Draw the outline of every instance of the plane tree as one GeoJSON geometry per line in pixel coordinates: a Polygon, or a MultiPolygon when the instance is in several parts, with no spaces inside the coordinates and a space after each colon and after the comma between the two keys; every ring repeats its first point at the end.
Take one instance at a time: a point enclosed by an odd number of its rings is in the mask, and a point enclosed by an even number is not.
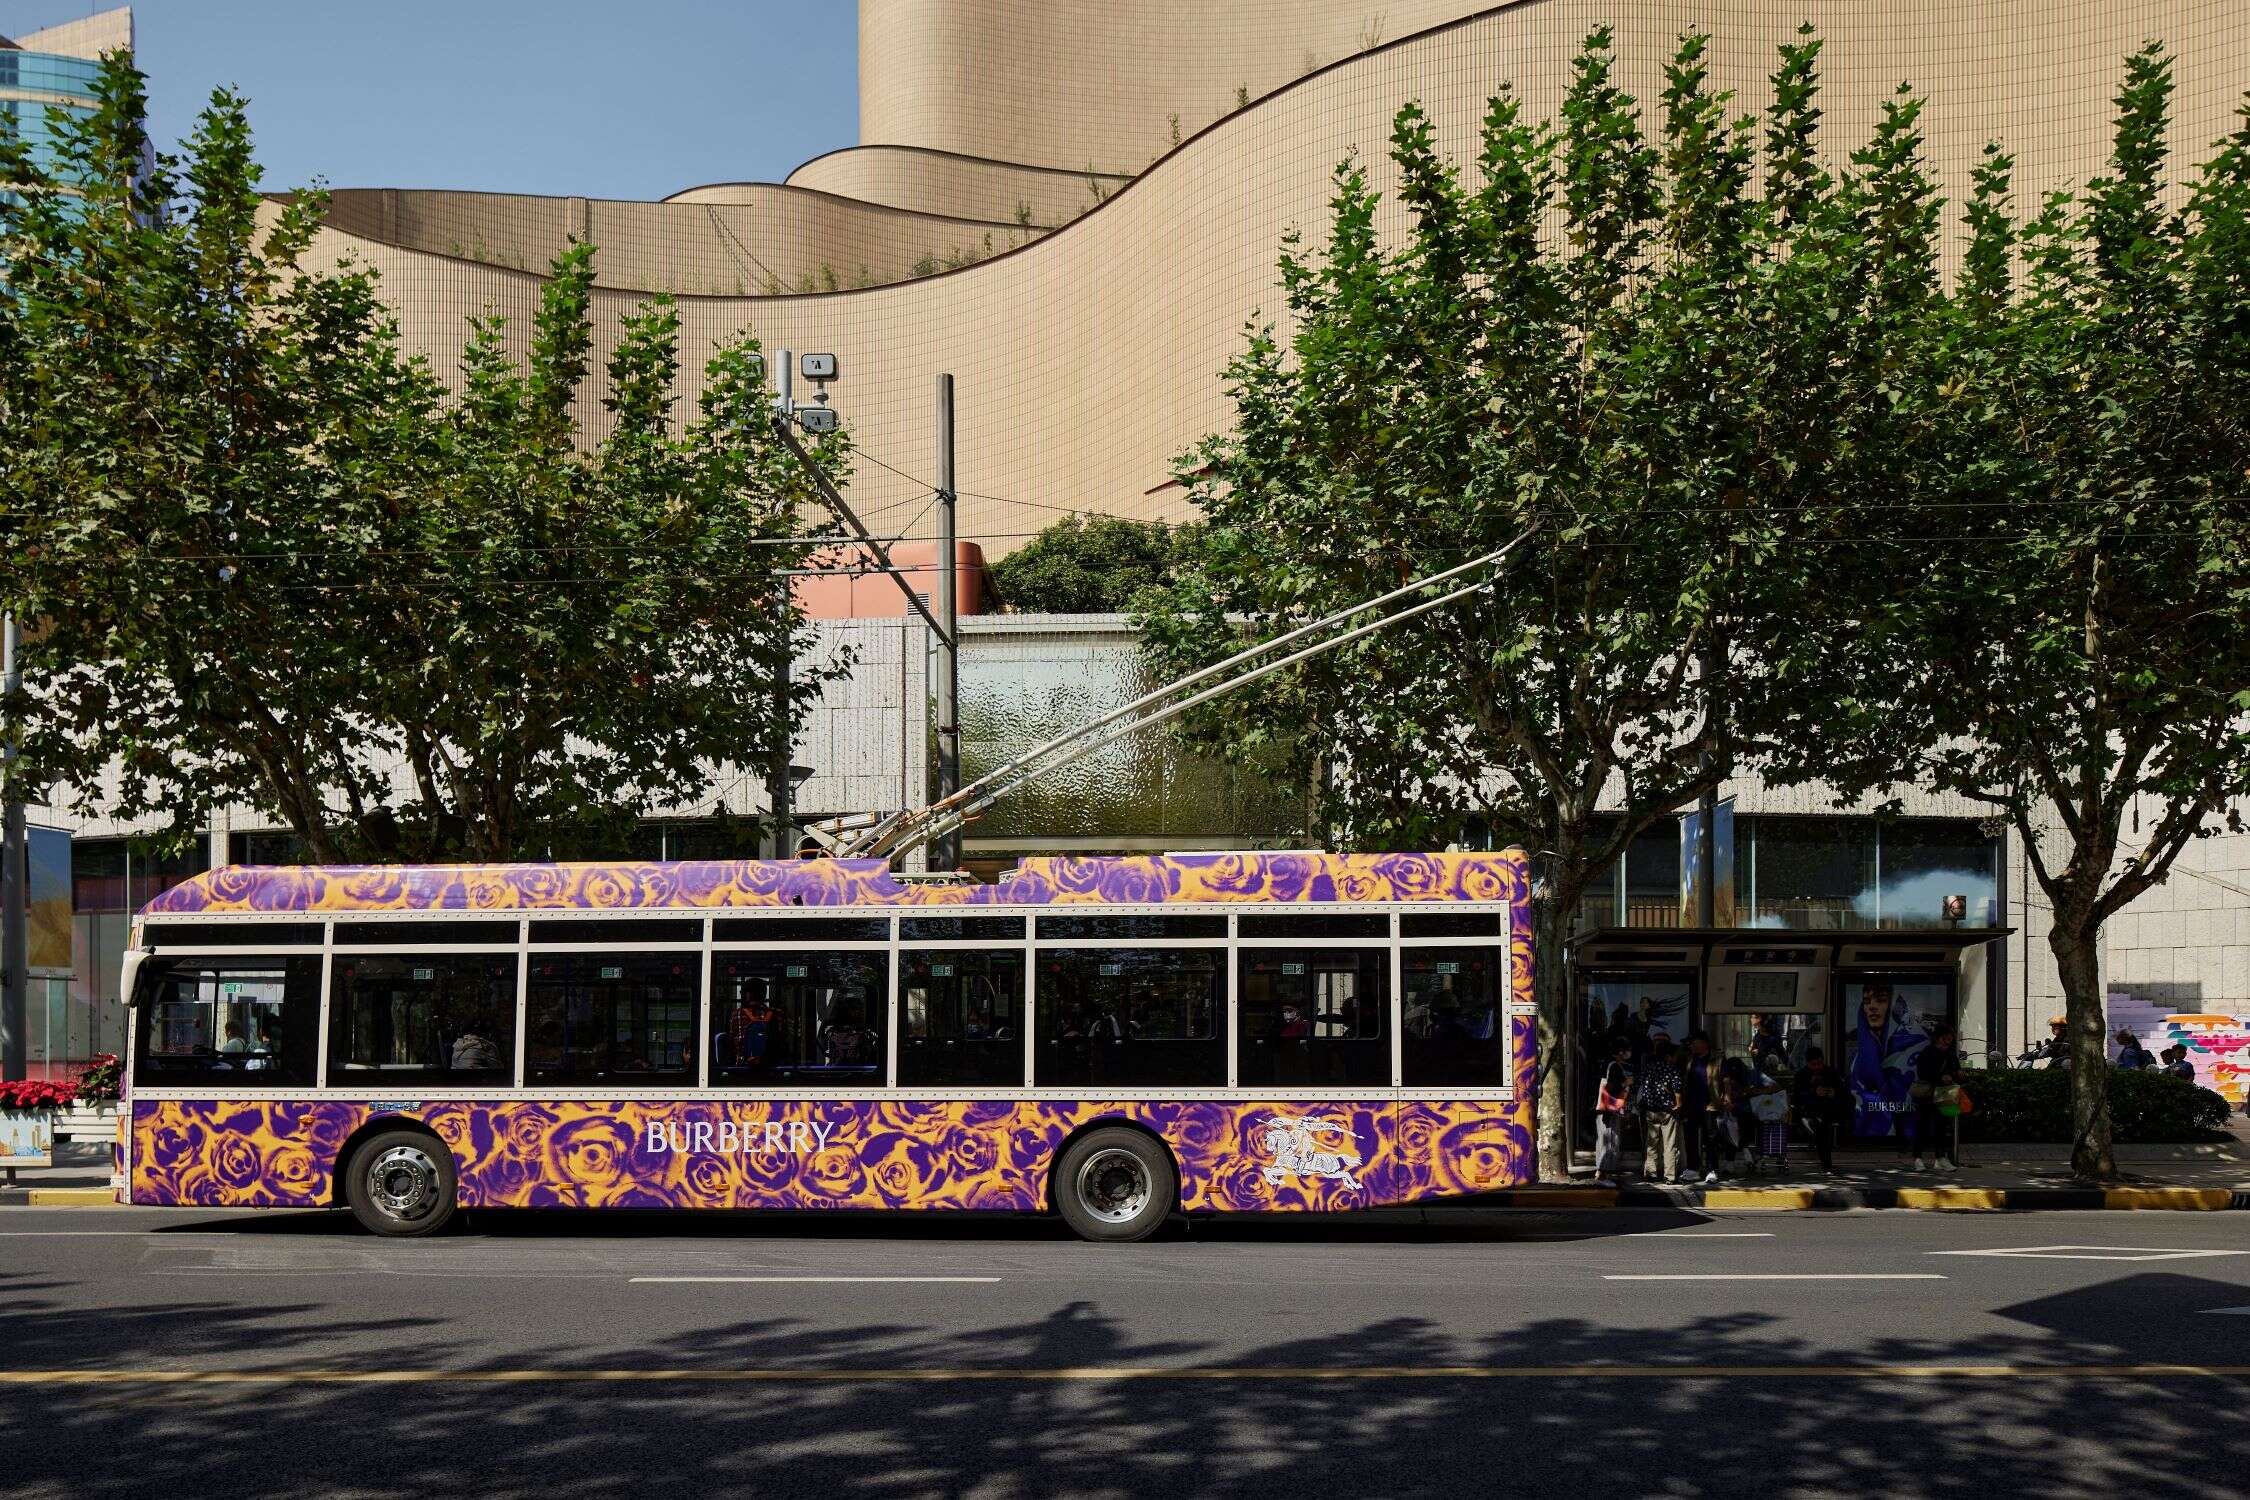
{"type": "Polygon", "coordinates": [[[1798,511],[1869,469],[1891,432],[1878,327],[1932,294],[1934,211],[1912,96],[1901,95],[1843,169],[1822,165],[1816,39],[1806,34],[1779,50],[1771,108],[1747,118],[1709,81],[1703,36],[1688,34],[1667,67],[1653,129],[1618,83],[1607,29],[1586,39],[1556,119],[1536,121],[1510,91],[1490,101],[1472,168],[1448,161],[1418,106],[1398,112],[1390,145],[1396,188],[1386,195],[1362,161],[1340,165],[1324,242],[1290,241],[1279,267],[1286,319],[1253,329],[1226,374],[1234,421],[1178,465],[1206,529],[1195,555],[1140,601],[1152,659],[1174,671],[1217,657],[1248,631],[1264,635],[1440,571],[1532,531],[1482,594],[1219,701],[1185,729],[1194,745],[1304,786],[1336,842],[1355,847],[1429,847],[1477,830],[1537,851],[1542,1175],[1563,1171],[1561,942],[1631,840],[1787,738],[1819,735],[1821,674],[1803,658],[1790,622],[1832,561],[1787,544],[1798,511]]]}

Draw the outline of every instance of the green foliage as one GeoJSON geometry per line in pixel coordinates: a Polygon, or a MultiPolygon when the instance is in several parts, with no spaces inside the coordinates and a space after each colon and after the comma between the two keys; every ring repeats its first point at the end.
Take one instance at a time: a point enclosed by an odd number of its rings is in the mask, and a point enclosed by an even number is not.
{"type": "MultiPolygon", "coordinates": [[[[1965,1084],[1974,1106],[1960,1121],[1964,1142],[2069,1142],[2073,1140],[2071,1072],[2058,1069],[2009,1068],[1968,1073],[1965,1084]]],[[[2223,1139],[2229,1113],[2226,1099],[2213,1090],[2152,1070],[2126,1071],[2103,1068],[2115,1140],[2143,1144],[2186,1144],[2223,1139]]]]}
{"type": "Polygon", "coordinates": [[[1002,603],[1018,612],[1075,614],[1125,611],[1142,590],[1165,583],[1179,557],[1196,546],[1197,530],[1111,517],[1070,515],[1060,518],[992,567],[989,578],[1002,603]]]}
{"type": "Polygon", "coordinates": [[[63,196],[16,141],[0,140],[0,174],[22,188],[0,206],[8,295],[0,300],[0,602],[34,623],[24,654],[29,690],[6,708],[27,752],[17,774],[129,819],[161,817],[183,838],[214,805],[246,804],[284,820],[315,858],[498,858],[579,848],[654,806],[707,794],[712,762],[759,760],[823,678],[801,672],[787,714],[774,711],[772,667],[802,621],[782,607],[771,570],[797,561],[806,484],[765,425],[769,402],[754,342],[723,346],[706,369],[699,409],[676,422],[677,318],[662,301],[628,319],[609,361],[608,434],[589,448],[578,429],[591,352],[592,251],[579,245],[560,257],[529,329],[490,316],[471,323],[457,400],[400,348],[370,272],[307,266],[321,200],[263,201],[241,99],[219,92],[177,159],[138,179],[144,86],[126,60],[104,67],[96,114],[62,136],[58,172],[90,183],[84,197],[63,196]]]}
{"type": "MultiPolygon", "coordinates": [[[[1338,167],[1326,245],[1312,252],[1292,240],[1280,266],[1289,337],[1258,327],[1227,373],[1235,427],[1182,460],[1178,471],[1211,529],[1198,563],[1147,609],[1148,646],[1161,672],[1177,673],[1232,649],[1242,623],[1264,636],[1483,554],[1533,529],[1485,595],[1224,698],[1185,728],[1196,748],[1281,774],[1317,805],[1313,832],[1354,847],[1439,847],[1477,824],[1547,853],[1546,974],[1561,970],[1554,945],[1586,887],[1634,837],[1782,735],[1817,736],[1821,705],[1808,698],[1792,630],[1820,571],[1783,543],[1797,511],[1850,485],[1887,370],[1869,326],[1932,277],[1927,184],[1915,164],[1914,101],[1899,100],[1848,172],[1819,168],[1816,41],[1783,47],[1763,128],[1708,86],[1702,36],[1687,35],[1667,69],[1656,136],[1644,134],[1640,105],[1616,85],[1607,29],[1588,37],[1557,120],[1534,122],[1507,91],[1490,101],[1472,175],[1444,159],[1418,106],[1398,113],[1390,146],[1407,223],[1395,243],[1377,234],[1378,196],[1360,163],[1338,167]],[[1593,820],[1605,792],[1622,792],[1615,823],[1593,820]]],[[[1551,985],[1541,998],[1549,1045],[1560,1036],[1562,997],[1551,985]]]]}
{"type": "Polygon", "coordinates": [[[1916,783],[1982,802],[2014,823],[2054,914],[2049,939],[2066,993],[2083,1120],[2082,1173],[2108,1174],[2098,942],[2103,922],[2164,878],[2184,846],[2237,816],[2250,770],[2250,399],[2250,119],[2181,185],[2165,173],[2172,61],[2153,45],[2126,61],[2109,169],[2078,194],[2051,194],[2027,220],[2012,211],[2010,157],[1989,147],[1965,212],[1968,241],[1960,283],[1942,298],[1915,288],[1919,316],[1887,337],[1900,373],[1890,386],[1903,456],[1890,491],[1866,486],[1819,521],[1864,562],[1839,573],[1807,624],[1838,680],[1831,744],[1797,767],[1847,790],[1916,783]]]}

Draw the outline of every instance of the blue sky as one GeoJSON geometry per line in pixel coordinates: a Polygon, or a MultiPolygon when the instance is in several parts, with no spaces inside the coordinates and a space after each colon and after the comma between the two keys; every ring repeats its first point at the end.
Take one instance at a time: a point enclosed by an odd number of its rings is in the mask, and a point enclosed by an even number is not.
{"type": "MultiPolygon", "coordinates": [[[[652,199],[694,184],[729,180],[778,180],[803,159],[857,142],[856,5],[850,0],[639,0],[633,4],[543,0],[137,0],[139,62],[151,81],[152,131],[163,146],[185,131],[214,86],[231,85],[245,94],[269,188],[296,187],[317,176],[338,187],[430,187],[652,199]]],[[[112,7],[86,0],[0,0],[0,34],[15,34],[112,7]]]]}

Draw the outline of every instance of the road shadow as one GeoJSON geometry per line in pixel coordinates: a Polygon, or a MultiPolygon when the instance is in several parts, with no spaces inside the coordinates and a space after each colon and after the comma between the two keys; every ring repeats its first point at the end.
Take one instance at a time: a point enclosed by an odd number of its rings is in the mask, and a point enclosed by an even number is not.
{"type": "MultiPolygon", "coordinates": [[[[944,1212],[550,1210],[480,1209],[461,1211],[443,1235],[504,1240],[576,1239],[594,1241],[665,1239],[1001,1244],[1075,1242],[1073,1234],[1054,1216],[944,1212]]],[[[1158,1231],[1157,1240],[1253,1244],[1423,1244],[1590,1240],[1692,1227],[1714,1222],[1712,1215],[1693,1209],[1661,1207],[1599,1210],[1527,1210],[1450,1206],[1340,1214],[1246,1214],[1177,1218],[1158,1231]]],[[[372,1239],[342,1210],[274,1210],[206,1218],[181,1209],[179,1218],[148,1228],[151,1234],[372,1239]]]]}
{"type": "MultiPolygon", "coordinates": [[[[2187,1315],[2242,1297],[2240,1285],[2160,1272],[2119,1277],[2079,1312],[2075,1293],[2006,1310],[2022,1332],[1856,1338],[1844,1353],[1756,1311],[1684,1316],[1663,1333],[1621,1332],[1568,1309],[1494,1336],[1467,1339],[1421,1316],[1378,1317],[1343,1332],[1273,1340],[1225,1359],[1229,1370],[1123,1380],[1039,1373],[1208,1365],[1215,1347],[1190,1326],[1136,1333],[1089,1301],[949,1332],[894,1320],[824,1328],[785,1315],[725,1320],[636,1349],[629,1367],[709,1372],[665,1383],[552,1382],[0,1387],[0,1425],[8,1434],[0,1493],[12,1497],[516,1496],[563,1497],[656,1493],[842,1497],[1375,1495],[1434,1500],[1493,1495],[1790,1496],[2234,1496],[2250,1461],[2244,1379],[1954,1375],[1874,1378],[1820,1372],[1833,1364],[2114,1366],[2130,1357],[2101,1331],[2119,1306],[2187,1315]],[[847,1370],[929,1372],[917,1380],[837,1374],[847,1370]],[[728,1371],[799,1371],[779,1379],[728,1380],[728,1371]],[[1518,1373],[1417,1375],[1465,1365],[1518,1373]],[[1711,1365],[1760,1372],[1710,1376],[1711,1365]]],[[[64,1313],[34,1285],[19,1285],[0,1320],[9,1365],[200,1361],[231,1367],[299,1365],[281,1322],[299,1306],[247,1309],[192,1302],[64,1313]]],[[[380,1370],[474,1369],[441,1330],[405,1316],[354,1325],[381,1336],[380,1370]]],[[[629,1362],[563,1341],[508,1356],[504,1369],[587,1370],[629,1362]]],[[[2216,1332],[2172,1340],[2184,1360],[2242,1343],[2216,1332]]]]}

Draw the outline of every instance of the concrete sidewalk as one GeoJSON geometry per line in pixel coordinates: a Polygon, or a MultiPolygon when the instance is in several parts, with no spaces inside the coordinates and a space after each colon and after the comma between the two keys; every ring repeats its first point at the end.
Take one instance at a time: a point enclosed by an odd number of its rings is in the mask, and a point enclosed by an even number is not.
{"type": "Polygon", "coordinates": [[[1723,1178],[1719,1183],[1663,1184],[1629,1177],[1616,1188],[1602,1188],[1587,1182],[1530,1188],[1491,1197],[1517,1207],[1672,1207],[1825,1210],[1869,1208],[2014,1211],[2068,1209],[2250,1209],[2250,1121],[2235,1118],[2226,1141],[2194,1146],[2118,1146],[2115,1150],[2121,1180],[2105,1188],[2082,1185],[2071,1176],[2067,1147],[2057,1144],[1966,1145],[1959,1168],[1945,1172],[1912,1170],[1895,1152],[1837,1152],[1834,1173],[1820,1173],[1810,1152],[1794,1152],[1787,1166],[1750,1177],[1723,1178]]]}
{"type": "Polygon", "coordinates": [[[0,1183],[0,1205],[61,1206],[96,1206],[113,1203],[110,1186],[112,1147],[109,1141],[66,1139],[55,1142],[53,1166],[12,1168],[13,1182],[0,1183]]]}

